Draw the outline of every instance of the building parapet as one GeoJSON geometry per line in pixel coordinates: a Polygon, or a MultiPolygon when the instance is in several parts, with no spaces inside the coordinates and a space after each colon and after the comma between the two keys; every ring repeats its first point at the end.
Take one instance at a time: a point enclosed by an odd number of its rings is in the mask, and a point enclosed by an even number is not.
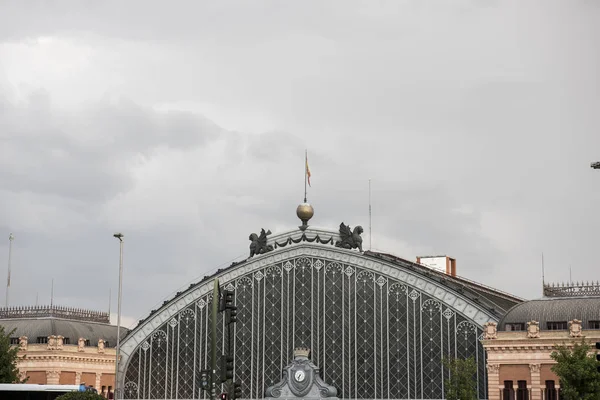
{"type": "Polygon", "coordinates": [[[0,319],[36,318],[45,318],[50,317],[61,318],[91,322],[106,323],[110,323],[110,315],[106,312],[59,306],[51,305],[53,306],[27,306],[5,307],[0,307],[0,319]]]}
{"type": "Polygon", "coordinates": [[[549,297],[570,297],[593,296],[600,296],[600,282],[585,282],[566,283],[545,283],[543,289],[544,296],[549,297]]]}

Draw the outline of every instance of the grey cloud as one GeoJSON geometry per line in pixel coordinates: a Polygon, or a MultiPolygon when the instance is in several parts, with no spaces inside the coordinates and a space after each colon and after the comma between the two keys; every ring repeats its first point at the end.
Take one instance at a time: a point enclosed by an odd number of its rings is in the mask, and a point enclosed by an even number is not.
{"type": "Polygon", "coordinates": [[[101,202],[132,186],[131,178],[126,171],[134,155],[148,155],[156,146],[165,145],[169,148],[186,150],[205,145],[208,141],[218,137],[222,130],[204,118],[180,112],[156,113],[138,106],[129,101],[121,101],[117,104],[101,103],[87,105],[83,110],[67,116],[60,110],[53,109],[48,94],[38,90],[30,96],[26,104],[6,107],[0,119],[4,152],[2,174],[5,190],[38,192],[55,194],[90,202],[101,202]]]}
{"type": "MultiPolygon", "coordinates": [[[[23,104],[0,100],[1,229],[16,231],[15,301],[31,302],[35,291],[48,294],[52,275],[65,280],[56,287],[61,300],[98,308],[111,286],[115,295],[118,243],[110,236],[115,229],[126,233],[126,314],[141,316],[176,289],[247,252],[248,234],[263,228],[289,229],[298,225],[294,208],[303,199],[303,150],[308,147],[313,186],[307,193],[316,210],[313,225],[336,229],[340,222],[368,225],[368,178],[373,178],[373,246],[409,259],[426,252],[445,253],[458,258],[459,274],[525,297],[539,297],[540,255],[545,253],[547,280],[563,279],[570,263],[577,279],[593,279],[600,197],[598,172],[588,166],[600,156],[598,67],[599,7],[589,2],[478,2],[288,2],[178,4],[151,2],[56,3],[33,10],[18,2],[10,3],[0,17],[0,39],[12,43],[0,49],[1,63],[18,59],[25,67],[32,61],[13,49],[40,36],[51,36],[85,45],[92,55],[75,80],[56,83],[50,75],[48,93],[35,92],[23,104]],[[200,115],[204,103],[222,112],[221,126],[234,121],[238,131],[228,131],[200,115]],[[198,105],[198,113],[156,112],[153,107],[182,101],[198,105]],[[99,100],[82,88],[68,91],[73,82],[89,82],[109,88],[107,98],[99,100]],[[75,108],[52,102],[61,89],[88,100],[75,108]],[[267,133],[258,134],[243,118],[257,114],[269,121],[267,133]],[[399,248],[379,248],[381,243],[395,243],[399,248]],[[210,164],[197,162],[199,157],[210,157],[210,164]],[[39,284],[26,279],[37,275],[39,284]]],[[[6,74],[7,85],[21,94],[23,85],[44,86],[44,79],[17,73],[15,67],[6,74]]],[[[0,240],[0,260],[6,256],[6,243],[0,240]]]]}

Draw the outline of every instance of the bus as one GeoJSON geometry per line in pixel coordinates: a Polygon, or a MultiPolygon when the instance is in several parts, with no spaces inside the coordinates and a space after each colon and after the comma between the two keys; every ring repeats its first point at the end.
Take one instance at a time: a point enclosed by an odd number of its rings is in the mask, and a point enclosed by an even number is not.
{"type": "Polygon", "coordinates": [[[96,389],[92,387],[83,385],[58,385],[36,384],[0,384],[0,399],[13,400],[54,400],[59,396],[69,392],[80,391],[91,391],[97,393],[96,389]]]}

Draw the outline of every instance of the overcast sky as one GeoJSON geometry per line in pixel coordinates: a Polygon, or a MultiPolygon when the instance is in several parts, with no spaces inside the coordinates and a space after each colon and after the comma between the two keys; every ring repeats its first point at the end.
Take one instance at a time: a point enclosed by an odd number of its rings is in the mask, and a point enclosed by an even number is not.
{"type": "Polygon", "coordinates": [[[55,304],[107,310],[110,288],[115,312],[119,247],[113,231],[125,233],[123,314],[127,325],[148,314],[159,303],[216,268],[247,255],[249,234],[263,227],[279,233],[299,225],[294,209],[302,199],[304,148],[308,148],[312,177],[309,199],[316,209],[312,225],[336,230],[340,222],[368,227],[368,180],[372,178],[373,248],[413,260],[419,255],[444,254],[457,258],[458,274],[528,299],[541,296],[541,253],[545,256],[546,280],[553,281],[576,280],[599,280],[598,263],[600,240],[600,171],[590,169],[590,162],[600,159],[600,9],[598,1],[527,1],[462,0],[448,1],[159,1],[0,1],[0,234],[0,282],[6,282],[9,232],[14,234],[10,304],[49,303],[52,277],[55,281],[55,304]]]}

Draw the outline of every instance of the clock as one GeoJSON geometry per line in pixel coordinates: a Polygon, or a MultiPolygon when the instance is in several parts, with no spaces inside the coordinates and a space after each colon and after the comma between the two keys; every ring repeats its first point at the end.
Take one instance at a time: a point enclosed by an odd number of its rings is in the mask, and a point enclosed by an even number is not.
{"type": "Polygon", "coordinates": [[[300,370],[295,372],[294,376],[296,380],[296,381],[301,382],[305,379],[305,375],[304,371],[300,370]]]}

